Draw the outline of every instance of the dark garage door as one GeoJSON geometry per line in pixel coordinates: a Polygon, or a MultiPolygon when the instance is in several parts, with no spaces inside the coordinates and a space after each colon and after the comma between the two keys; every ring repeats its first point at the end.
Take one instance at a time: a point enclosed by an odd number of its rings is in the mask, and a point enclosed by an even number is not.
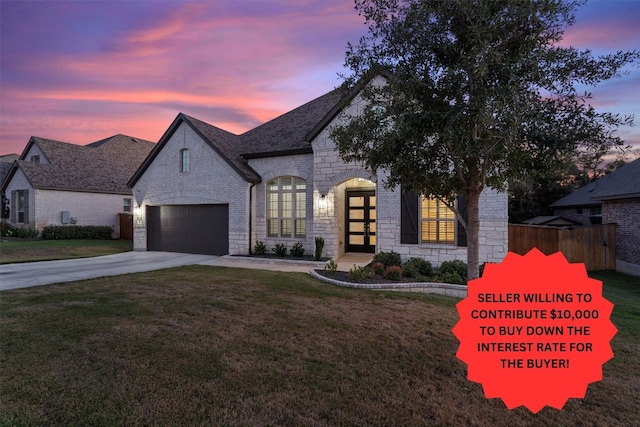
{"type": "Polygon", "coordinates": [[[152,251],[161,251],[216,255],[223,255],[228,254],[228,226],[229,222],[228,205],[169,205],[167,206],[147,206],[147,250],[152,251]]]}

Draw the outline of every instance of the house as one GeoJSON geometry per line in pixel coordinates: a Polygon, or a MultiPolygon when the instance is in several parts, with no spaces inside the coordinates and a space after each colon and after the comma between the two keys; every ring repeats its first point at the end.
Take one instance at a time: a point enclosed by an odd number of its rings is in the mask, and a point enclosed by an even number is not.
{"type": "MultiPolygon", "coordinates": [[[[5,155],[0,155],[0,183],[3,181],[10,171],[14,161],[18,160],[19,156],[18,154],[9,154],[5,155]]],[[[3,191],[1,194],[2,201],[0,205],[0,217],[3,219],[8,219],[8,199],[3,191]]]]}
{"type": "MultiPolygon", "coordinates": [[[[340,91],[332,91],[243,134],[236,135],[182,113],[178,115],[130,181],[134,199],[134,249],[217,254],[249,254],[257,241],[262,241],[269,249],[282,242],[289,248],[299,241],[308,253],[314,253],[314,237],[325,238],[324,256],[338,258],[347,252],[397,251],[404,258],[420,256],[437,265],[446,260],[467,259],[466,236],[452,211],[436,200],[421,197],[398,188],[386,189],[383,184],[387,175],[385,171],[370,171],[355,163],[346,163],[340,158],[330,135],[331,126],[343,120],[340,111],[355,112],[363,99],[357,94],[344,103],[340,91]]],[[[507,195],[488,188],[480,197],[480,261],[500,262],[507,252],[507,195]]],[[[464,200],[459,200],[459,210],[464,211],[464,200]]]]}
{"type": "Polygon", "coordinates": [[[545,216],[537,216],[521,222],[521,224],[532,225],[550,226],[557,227],[569,227],[582,224],[578,222],[561,216],[555,215],[549,215],[545,216]]]}
{"type": "Polygon", "coordinates": [[[584,225],[598,223],[616,223],[616,269],[623,272],[640,275],[640,158],[636,160],[554,202],[550,206],[553,210],[555,215],[560,215],[580,222],[584,225]]]}
{"type": "Polygon", "coordinates": [[[11,224],[40,230],[49,225],[62,225],[66,224],[114,226],[114,237],[118,237],[118,213],[131,212],[132,194],[126,183],[155,145],[151,142],[124,135],[116,135],[84,146],[36,137],[31,137],[19,159],[15,161],[2,184],[2,192],[6,195],[9,208],[8,220],[11,224]]]}

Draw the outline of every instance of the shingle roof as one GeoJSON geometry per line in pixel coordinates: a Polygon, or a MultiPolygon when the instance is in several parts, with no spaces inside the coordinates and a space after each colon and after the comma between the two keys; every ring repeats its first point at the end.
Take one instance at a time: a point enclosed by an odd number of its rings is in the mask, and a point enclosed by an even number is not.
{"type": "MultiPolygon", "coordinates": [[[[152,142],[119,134],[91,144],[83,146],[37,137],[32,137],[16,165],[25,175],[34,188],[73,191],[114,193],[123,194],[130,193],[127,183],[128,180],[156,144],[152,142]],[[50,163],[34,163],[24,159],[30,148],[33,144],[37,144],[50,163]]],[[[14,168],[11,173],[16,173],[14,168]]]]}
{"type": "Polygon", "coordinates": [[[241,135],[242,153],[245,157],[266,157],[281,153],[311,152],[311,142],[308,134],[339,104],[342,97],[340,90],[334,90],[272,120],[241,135]]]}
{"type": "Polygon", "coordinates": [[[550,205],[551,208],[597,205],[604,200],[622,199],[640,197],[640,158],[635,160],[607,175],[583,187],[560,199],[550,205]]]}
{"type": "Polygon", "coordinates": [[[340,90],[334,90],[241,135],[236,135],[180,112],[154,149],[128,183],[132,188],[183,121],[188,124],[232,167],[248,182],[260,182],[261,178],[248,164],[247,159],[259,157],[270,157],[288,154],[312,153],[311,141],[322,126],[338,113],[341,103],[342,96],[340,90]]]}

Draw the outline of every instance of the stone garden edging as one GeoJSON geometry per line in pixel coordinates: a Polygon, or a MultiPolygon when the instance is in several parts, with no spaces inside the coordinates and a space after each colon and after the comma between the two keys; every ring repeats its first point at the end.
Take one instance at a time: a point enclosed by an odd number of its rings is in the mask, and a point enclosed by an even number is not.
{"type": "Polygon", "coordinates": [[[361,283],[347,282],[329,278],[317,273],[314,269],[310,269],[309,274],[313,277],[324,282],[339,286],[346,287],[363,289],[396,291],[407,292],[414,292],[427,293],[450,296],[464,299],[467,295],[467,286],[463,285],[443,283],[425,282],[409,282],[387,283],[361,283]]]}

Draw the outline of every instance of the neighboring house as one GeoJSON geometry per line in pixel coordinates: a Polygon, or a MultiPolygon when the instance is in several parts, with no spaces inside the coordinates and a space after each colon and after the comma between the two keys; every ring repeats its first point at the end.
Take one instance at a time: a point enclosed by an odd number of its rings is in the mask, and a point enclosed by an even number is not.
{"type": "Polygon", "coordinates": [[[580,222],[584,225],[598,223],[616,223],[616,270],[640,275],[640,158],[632,162],[562,198],[550,205],[556,215],[560,215],[580,222]]]}
{"type": "Polygon", "coordinates": [[[568,227],[582,224],[576,221],[556,215],[550,216],[538,216],[521,222],[521,224],[534,225],[548,226],[561,227],[568,227]]]}
{"type": "MultiPolygon", "coordinates": [[[[0,183],[2,183],[10,171],[14,161],[18,160],[19,156],[18,154],[9,154],[0,156],[0,183]]],[[[8,209],[8,199],[3,191],[1,193],[2,201],[0,205],[0,217],[3,219],[7,219],[8,209]]]]}
{"type": "MultiPolygon", "coordinates": [[[[339,156],[334,143],[329,136],[331,127],[342,119],[339,114],[345,104],[348,112],[355,112],[363,99],[357,95],[344,103],[338,91],[333,91],[241,135],[233,134],[181,113],[175,119],[154,149],[130,181],[136,205],[134,227],[134,249],[218,254],[249,254],[257,240],[264,242],[270,250],[276,243],[283,243],[289,248],[300,241],[308,253],[313,253],[315,236],[325,238],[324,256],[338,258],[346,252],[396,251],[405,258],[419,256],[439,265],[443,260],[467,259],[466,236],[452,212],[441,203],[396,189],[384,189],[385,171],[370,171],[355,163],[345,163],[339,156]]],[[[480,197],[480,262],[500,262],[507,252],[507,195],[487,188],[480,197]]],[[[464,202],[459,200],[459,210],[464,211],[464,202]]]]}
{"type": "Polygon", "coordinates": [[[115,136],[83,146],[36,137],[31,137],[19,159],[12,166],[2,185],[2,191],[7,197],[10,209],[9,222],[14,225],[33,228],[39,230],[49,225],[63,225],[68,224],[114,226],[114,237],[119,237],[118,214],[132,211],[132,194],[127,182],[156,144],[124,135],[115,136]]]}

